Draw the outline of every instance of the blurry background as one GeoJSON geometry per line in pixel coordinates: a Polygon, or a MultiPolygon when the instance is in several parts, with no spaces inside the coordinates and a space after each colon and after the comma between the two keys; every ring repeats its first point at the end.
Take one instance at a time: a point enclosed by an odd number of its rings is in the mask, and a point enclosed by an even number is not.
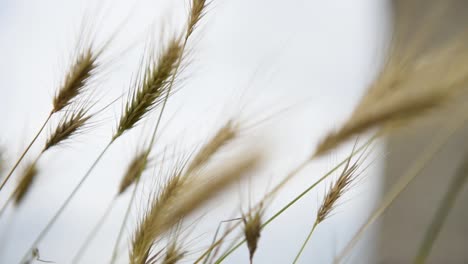
{"type": "MultiPolygon", "coordinates": [[[[189,263],[209,242],[219,222],[239,214],[240,203],[246,211],[249,192],[253,203],[313,151],[320,138],[346,118],[380,67],[390,32],[391,4],[386,1],[360,0],[355,1],[255,0],[214,0],[191,45],[190,63],[184,72],[181,90],[169,101],[163,122],[164,129],[155,152],[161,152],[166,145],[178,153],[187,153],[204,140],[228,118],[235,117],[248,124],[258,124],[243,133],[245,138],[256,138],[269,146],[271,165],[245,188],[240,187],[212,204],[201,220],[186,223],[193,226],[191,238],[187,240],[186,247],[193,252],[186,259],[189,263]]],[[[189,2],[163,0],[115,1],[41,0],[2,0],[0,4],[0,107],[1,119],[0,142],[7,150],[7,161],[13,162],[42,123],[51,107],[51,100],[73,53],[83,17],[92,26],[97,44],[102,44],[116,29],[118,34],[105,53],[105,64],[94,99],[104,105],[127,90],[138,68],[139,61],[148,43],[155,39],[156,47],[164,32],[178,31],[185,20],[189,2]]],[[[105,145],[113,130],[122,105],[120,101],[98,118],[90,129],[62,148],[48,153],[40,162],[40,174],[34,188],[19,209],[8,211],[0,220],[0,263],[16,263],[105,145]]],[[[136,149],[141,146],[156,117],[155,111],[139,128],[125,135],[106,155],[55,227],[39,247],[42,259],[66,264],[115,193],[123,172],[136,149]]],[[[371,159],[372,164],[352,191],[346,195],[332,217],[320,225],[301,258],[300,263],[330,263],[334,256],[347,242],[375,206],[381,193],[387,152],[382,146],[376,145],[371,159]]],[[[255,263],[288,263],[292,261],[313,222],[327,182],[295,205],[263,231],[255,263]]],[[[265,215],[269,217],[350,153],[350,145],[313,162],[282,191],[268,208],[265,215]]],[[[82,263],[101,263],[108,260],[130,193],[119,200],[119,204],[84,259],[82,263]]],[[[369,232],[353,253],[350,263],[377,263],[377,232],[369,232]]],[[[247,251],[244,247],[231,256],[225,263],[248,263],[247,251]]],[[[127,238],[131,235],[135,221],[145,203],[139,202],[126,229],[127,238]]],[[[150,169],[145,175],[147,186],[154,182],[154,173],[150,169]]],[[[29,156],[34,157],[45,138],[46,132],[29,156]]],[[[1,197],[2,204],[13,185],[13,180],[1,197]]],[[[121,263],[125,263],[126,246],[122,250],[121,263]]],[[[385,256],[401,250],[396,248],[385,256]]],[[[142,197],[148,194],[146,190],[141,192],[142,197]]]]}
{"type": "MultiPolygon", "coordinates": [[[[423,240],[425,233],[445,195],[450,191],[449,187],[462,163],[466,161],[468,150],[468,142],[466,138],[468,126],[456,133],[453,137],[431,161],[395,202],[389,208],[382,219],[381,224],[379,259],[381,263],[408,263],[413,259],[423,240]]],[[[431,23],[429,34],[424,35],[427,39],[424,43],[422,51],[433,48],[454,36],[458,34],[466,36],[468,21],[468,2],[461,0],[438,1],[434,0],[394,0],[395,16],[403,24],[408,35],[403,37],[403,41],[422,31],[424,15],[431,14],[437,18],[436,23],[431,23]]],[[[450,113],[444,112],[441,117],[430,120],[420,127],[404,130],[388,137],[385,144],[387,154],[384,164],[384,173],[385,177],[383,184],[385,193],[423,152],[426,147],[430,145],[441,127],[449,120],[453,118],[450,113]]],[[[466,209],[466,201],[468,201],[468,189],[463,186],[444,224],[438,237],[433,246],[428,263],[468,263],[468,253],[467,249],[468,241],[468,213],[466,209]]],[[[440,72],[441,76],[446,73],[440,72]]]]}

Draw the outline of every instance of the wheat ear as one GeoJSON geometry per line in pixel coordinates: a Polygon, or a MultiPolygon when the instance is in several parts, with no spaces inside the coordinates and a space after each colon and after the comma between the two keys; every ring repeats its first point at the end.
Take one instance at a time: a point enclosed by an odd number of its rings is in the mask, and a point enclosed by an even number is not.
{"type": "Polygon", "coordinates": [[[23,200],[27,193],[30,189],[33,183],[38,172],[37,164],[37,160],[36,160],[29,163],[25,168],[16,187],[12,193],[4,204],[0,211],[0,218],[8,207],[9,204],[13,201],[15,206],[18,206],[23,200]]]}
{"type": "MultiPolygon", "coordinates": [[[[301,199],[307,194],[335,172],[342,166],[348,162],[348,159],[363,151],[369,147],[369,145],[373,143],[376,138],[375,136],[369,139],[366,143],[362,145],[354,152],[339,163],[319,179],[312,184],[288,203],[262,224],[262,228],[268,225],[281,215],[288,209],[301,199]]],[[[278,192],[285,184],[288,181],[304,169],[308,163],[309,159],[307,159],[305,163],[304,161],[291,171],[283,181],[278,184],[275,188],[267,194],[265,200],[272,196],[273,194],[278,192]]],[[[231,248],[224,254],[215,261],[215,264],[220,264],[229,256],[239,248],[247,241],[245,239],[234,245],[232,248],[231,248]]],[[[195,264],[199,263],[208,253],[210,249],[207,249],[195,262],[195,264]]],[[[220,240],[216,241],[218,242],[212,243],[215,245],[219,244],[220,240]]]]}
{"type": "MultiPolygon", "coordinates": [[[[353,182],[362,172],[357,172],[363,161],[362,157],[363,158],[366,152],[364,151],[356,160],[355,162],[351,164],[352,154],[348,159],[340,175],[333,185],[330,186],[328,191],[325,196],[319,209],[317,212],[316,219],[311,229],[302,245],[293,262],[293,264],[297,263],[304,250],[306,246],[310,240],[317,226],[325,220],[329,216],[336,206],[338,201],[350,187],[353,182]]],[[[352,153],[354,153],[356,145],[353,148],[352,153]]]]}
{"type": "MultiPolygon", "coordinates": [[[[139,87],[136,87],[132,96],[126,106],[115,133],[112,138],[96,159],[91,166],[65,201],[34,242],[29,252],[37,245],[48,232],[68,204],[89,176],[94,168],[99,162],[115,140],[121,136],[125,132],[131,129],[150,111],[154,108],[163,91],[168,79],[174,71],[178,56],[174,54],[179,54],[180,50],[177,40],[173,40],[165,51],[161,55],[157,63],[151,63],[146,69],[139,87]]],[[[26,253],[24,260],[28,254],[26,253]]]]}
{"type": "Polygon", "coordinates": [[[425,148],[423,152],[407,171],[402,175],[398,181],[385,196],[382,202],[355,234],[351,240],[335,259],[334,263],[341,263],[344,259],[350,252],[363,234],[370,226],[373,223],[384,213],[393,202],[397,198],[425,167],[451,138],[453,134],[463,127],[468,121],[468,115],[463,115],[465,116],[454,118],[456,119],[450,121],[447,125],[442,128],[440,132],[429,145],[425,148]]]}
{"type": "Polygon", "coordinates": [[[247,245],[249,252],[249,258],[250,264],[252,264],[254,255],[257,249],[259,240],[261,235],[262,225],[263,207],[260,207],[254,211],[248,213],[248,215],[243,217],[244,229],[244,235],[247,245]]]}
{"type": "MultiPolygon", "coordinates": [[[[164,100],[163,99],[161,110],[158,117],[152,136],[150,145],[153,145],[157,135],[158,130],[169,96],[173,88],[174,82],[182,62],[182,58],[184,54],[189,37],[191,36],[199,22],[204,15],[205,10],[207,5],[206,0],[193,0],[190,13],[187,27],[184,40],[180,50],[179,56],[177,58],[177,62],[173,73],[169,82],[164,100]]],[[[122,227],[120,232],[123,232],[123,228],[130,209],[131,204],[134,198],[134,195],[132,195],[122,227]]],[[[118,251],[114,250],[112,259],[110,263],[114,263],[117,256],[117,252],[118,251]]],[[[133,188],[137,188],[137,184],[136,186],[133,188]]],[[[118,246],[119,241],[117,241],[118,246]]]]}
{"type": "Polygon", "coordinates": [[[53,100],[53,108],[40,128],[26,148],[22,153],[3,181],[0,186],[0,192],[7,182],[39,136],[54,114],[60,111],[70,104],[74,100],[86,89],[91,78],[95,73],[99,65],[97,61],[101,52],[94,52],[91,45],[79,52],[71,65],[62,85],[58,90],[53,100]]]}

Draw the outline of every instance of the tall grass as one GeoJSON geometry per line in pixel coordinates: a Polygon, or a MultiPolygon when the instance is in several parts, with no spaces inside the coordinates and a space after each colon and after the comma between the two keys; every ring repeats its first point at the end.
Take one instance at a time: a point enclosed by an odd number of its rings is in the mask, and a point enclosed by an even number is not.
{"type": "MultiPolygon", "coordinates": [[[[138,138],[140,149],[133,154],[121,176],[115,195],[69,261],[79,264],[88,249],[100,250],[100,246],[91,247],[91,242],[106,224],[120,197],[130,193],[120,225],[113,231],[116,235],[111,252],[102,253],[110,256],[110,264],[122,260],[132,264],[221,263],[226,262],[233,253],[243,248],[248,254],[247,263],[253,264],[262,246],[268,226],[336,172],[341,171],[328,187],[317,211],[312,225],[296,255],[291,257],[292,263],[298,263],[317,227],[330,218],[341,200],[359,183],[359,177],[367,167],[362,166],[377,139],[385,136],[400,128],[409,128],[428,117],[438,116],[442,113],[450,113],[452,120],[448,121],[424,152],[401,178],[335,259],[336,264],[343,262],[365,231],[377,220],[443,147],[468,121],[464,100],[468,83],[468,50],[465,46],[468,34],[459,34],[430,49],[424,49],[428,37],[444,9],[440,3],[422,19],[424,25],[405,45],[401,45],[407,24],[398,19],[408,18],[396,16],[394,32],[383,66],[347,119],[336,130],[328,132],[319,144],[262,196],[245,212],[236,209],[237,218],[222,221],[231,223],[220,236],[218,227],[210,244],[200,246],[198,250],[187,249],[185,245],[190,236],[184,229],[195,215],[203,222],[203,210],[229,193],[236,186],[241,186],[268,170],[268,149],[256,142],[240,139],[243,129],[240,116],[223,119],[227,120],[198,147],[177,155],[176,163],[163,159],[155,163],[154,152],[167,154],[160,148],[160,128],[169,99],[180,86],[182,69],[189,66],[188,54],[196,54],[195,41],[191,42],[206,15],[210,15],[211,2],[203,0],[187,0],[188,8],[181,31],[172,27],[157,45],[153,40],[144,52],[125,98],[117,100],[122,104],[120,115],[113,121],[116,125],[102,149],[75,186],[31,242],[20,263],[40,261],[38,248],[105,156],[116,142],[139,127],[150,127],[149,132],[138,138]],[[316,181],[304,186],[304,190],[275,212],[270,212],[267,207],[291,181],[322,156],[336,149],[344,142],[371,130],[376,133],[363,144],[355,144],[350,154],[316,181]],[[128,228],[131,212],[139,210],[136,225],[128,228]],[[157,179],[152,182],[143,177],[151,172],[157,179]]],[[[37,177],[48,174],[42,155],[52,149],[63,150],[58,147],[74,140],[79,135],[87,133],[92,119],[116,101],[97,111],[90,111],[95,104],[108,98],[100,98],[93,103],[91,87],[102,67],[101,58],[104,49],[87,42],[73,51],[75,55],[60,85],[53,96],[51,111],[38,131],[8,171],[0,186],[0,192],[5,193],[7,189],[3,189],[46,127],[57,114],[59,120],[43,143],[41,150],[24,168],[18,183],[2,206],[0,217],[4,217],[8,205],[14,201],[15,208],[28,201],[24,198],[36,185],[37,177]]],[[[425,263],[431,251],[432,246],[454,202],[466,180],[466,168],[452,185],[438,211],[414,262],[425,263]]],[[[0,148],[0,175],[5,163],[0,148]]],[[[92,199],[98,199],[100,194],[94,193],[92,199]]],[[[153,39],[147,31],[146,39],[153,39]]],[[[191,82],[184,79],[184,84],[191,82]]]]}

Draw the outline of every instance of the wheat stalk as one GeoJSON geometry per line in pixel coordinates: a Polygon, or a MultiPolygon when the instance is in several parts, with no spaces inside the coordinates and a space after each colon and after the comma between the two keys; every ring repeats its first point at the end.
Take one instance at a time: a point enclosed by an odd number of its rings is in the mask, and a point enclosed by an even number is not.
{"type": "Polygon", "coordinates": [[[162,97],[168,89],[170,80],[175,73],[179,59],[182,53],[182,47],[179,39],[173,37],[169,42],[166,48],[157,61],[151,61],[144,70],[142,78],[136,85],[132,95],[127,102],[117,127],[117,129],[113,137],[113,141],[120,136],[126,131],[132,128],[145,116],[161,102],[162,97]]]}
{"type": "Polygon", "coordinates": [[[125,132],[131,129],[157,105],[158,100],[163,95],[162,91],[167,87],[168,80],[174,72],[180,53],[180,45],[177,39],[173,39],[156,62],[150,62],[146,68],[142,79],[133,90],[133,94],[129,99],[120,120],[116,131],[109,142],[99,155],[56,213],[33,243],[30,251],[41,241],[43,237],[49,230],[75,195],[112,144],[125,132]]]}
{"type": "Polygon", "coordinates": [[[209,200],[224,190],[241,177],[253,170],[259,161],[259,156],[250,154],[251,156],[246,155],[243,159],[238,159],[231,163],[229,167],[224,167],[209,175],[204,180],[200,176],[188,175],[183,174],[181,169],[176,170],[153,200],[150,207],[144,216],[142,221],[138,225],[132,240],[132,249],[130,253],[130,263],[135,264],[145,263],[149,255],[152,246],[156,239],[163,234],[177,222],[203,205],[209,200]]]}
{"type": "MultiPolygon", "coordinates": [[[[350,158],[363,151],[369,147],[369,145],[373,143],[376,138],[375,136],[369,139],[366,143],[362,145],[342,161],[326,173],[319,179],[309,186],[292,200],[284,206],[272,216],[265,221],[262,225],[262,229],[268,225],[285,212],[298,201],[320,184],[322,182],[329,177],[342,166],[346,164],[350,158]]],[[[307,161],[301,163],[288,174],[283,181],[282,181],[277,185],[267,194],[263,200],[270,198],[273,194],[278,192],[285,184],[288,181],[304,169],[308,163],[310,159],[305,160],[307,161]]],[[[223,262],[226,258],[239,248],[246,240],[244,239],[232,247],[224,254],[215,261],[215,264],[219,264],[223,262]]],[[[199,263],[210,251],[212,247],[211,247],[203,253],[195,262],[195,264],[199,263]]],[[[215,246],[218,245],[221,241],[221,239],[212,244],[215,246]]]]}
{"type": "MultiPolygon", "coordinates": [[[[162,117],[164,111],[170,94],[173,88],[174,82],[180,67],[187,43],[189,38],[193,32],[203,15],[206,7],[206,0],[193,0],[191,10],[184,40],[182,45],[173,48],[172,57],[170,57],[174,59],[175,64],[173,68],[173,73],[167,85],[165,93],[166,95],[163,100],[161,110],[158,117],[152,136],[150,146],[154,143],[162,117]]],[[[116,135],[122,134],[121,130],[126,126],[131,125],[131,119],[135,120],[135,124],[138,120],[139,115],[135,115],[130,119],[125,121],[121,121],[118,129],[116,135]]],[[[126,221],[127,216],[128,216],[131,204],[134,198],[134,195],[132,195],[122,227],[120,233],[124,232],[123,231],[123,227],[126,221]]],[[[112,258],[111,263],[115,262],[117,256],[117,252],[116,250],[119,242],[118,238],[116,246],[114,250],[112,258]]],[[[129,107],[127,103],[126,111],[129,107]]],[[[161,95],[163,91],[161,90],[161,95]]]]}
{"type": "Polygon", "coordinates": [[[419,174],[429,162],[433,159],[435,155],[441,151],[443,146],[448,142],[452,135],[464,126],[468,121],[468,115],[465,114],[461,116],[457,116],[443,127],[440,132],[428,146],[424,149],[423,153],[419,156],[408,170],[402,175],[398,181],[386,195],[379,206],[371,215],[355,234],[352,239],[335,259],[334,263],[339,263],[343,261],[344,257],[349,253],[364,233],[388,208],[393,202],[419,174]]]}
{"type": "Polygon", "coordinates": [[[89,85],[90,80],[95,74],[99,66],[98,60],[102,51],[95,52],[91,44],[88,47],[81,50],[73,61],[62,85],[58,90],[53,100],[53,108],[39,130],[17,160],[0,186],[0,191],[1,191],[17,167],[23,159],[50,120],[52,116],[62,110],[76,100],[80,94],[82,94],[89,85]]]}
{"type": "MultiPolygon", "coordinates": [[[[191,36],[202,17],[203,17],[207,4],[205,0],[193,0],[190,13],[184,40],[182,45],[180,46],[179,55],[177,59],[175,68],[167,87],[166,95],[162,103],[162,107],[157,120],[150,143],[152,146],[157,136],[158,129],[169,97],[173,88],[174,82],[180,67],[182,60],[187,44],[189,37],[191,36]]],[[[125,218],[121,227],[120,233],[122,233],[124,225],[129,214],[131,204],[133,201],[135,194],[133,194],[128,206],[125,218]]],[[[111,263],[114,263],[117,257],[117,247],[119,243],[119,238],[114,249],[113,255],[111,263]]],[[[137,187],[135,185],[135,190],[137,187]]]]}
{"type": "MultiPolygon", "coordinates": [[[[147,220],[143,221],[143,223],[154,223],[159,216],[158,213],[162,211],[160,207],[172,197],[172,194],[176,193],[179,185],[183,185],[189,175],[195,172],[202,167],[218,152],[230,141],[238,134],[237,130],[237,126],[234,125],[233,121],[229,120],[222,126],[206,144],[204,144],[194,157],[185,170],[184,175],[187,175],[182,177],[182,171],[180,170],[175,172],[174,176],[172,176],[163,190],[160,198],[155,201],[153,205],[155,214],[149,214],[147,220]]],[[[133,242],[136,253],[134,255],[135,263],[139,263],[138,259],[146,257],[146,255],[140,252],[146,252],[148,249],[149,242],[144,242],[142,231],[136,233],[133,242]],[[144,247],[144,250],[139,249],[144,247]]],[[[144,230],[149,229],[142,226],[139,230],[144,230]]]]}
{"type": "MultiPolygon", "coordinates": [[[[336,206],[339,199],[348,191],[352,184],[355,180],[362,172],[357,172],[363,161],[363,157],[367,157],[365,149],[358,158],[351,164],[352,155],[350,155],[340,175],[336,181],[329,188],[317,212],[316,219],[313,225],[295,258],[293,264],[297,263],[304,250],[306,246],[310,240],[317,226],[325,220],[329,216],[336,206]]],[[[356,143],[353,148],[352,153],[355,153],[356,143]]]]}
{"type": "Polygon", "coordinates": [[[17,206],[22,199],[22,198],[29,189],[34,181],[37,174],[37,169],[36,167],[38,162],[45,152],[64,143],[65,141],[69,140],[83,129],[88,121],[93,117],[93,114],[88,114],[88,108],[82,105],[77,110],[73,110],[64,114],[55,129],[51,134],[45,144],[42,150],[28,166],[29,169],[26,170],[13,193],[7,200],[1,210],[0,215],[2,215],[4,210],[5,210],[12,199],[14,199],[17,206]]]}

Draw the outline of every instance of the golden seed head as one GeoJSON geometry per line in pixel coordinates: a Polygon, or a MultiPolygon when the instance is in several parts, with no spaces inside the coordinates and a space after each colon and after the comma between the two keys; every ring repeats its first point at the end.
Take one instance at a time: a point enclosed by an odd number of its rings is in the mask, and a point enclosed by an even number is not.
{"type": "Polygon", "coordinates": [[[90,47],[80,53],[75,59],[67,75],[66,76],[63,84],[57,93],[53,100],[53,112],[55,113],[61,110],[70,104],[77,96],[83,92],[90,80],[98,66],[97,62],[97,58],[90,47]]]}
{"type": "Polygon", "coordinates": [[[38,169],[37,168],[36,163],[30,163],[26,168],[23,173],[19,182],[13,194],[15,205],[18,206],[24,198],[27,193],[30,189],[34,181],[34,180],[38,173],[38,169]]]}
{"type": "Polygon", "coordinates": [[[191,7],[191,11],[189,15],[189,17],[186,35],[186,39],[188,39],[191,34],[192,34],[200,20],[203,18],[207,5],[207,1],[205,0],[192,0],[191,7]]]}
{"type": "Polygon", "coordinates": [[[244,234],[247,245],[249,252],[249,257],[251,264],[253,261],[253,257],[255,253],[258,246],[258,242],[260,238],[262,227],[262,207],[254,212],[248,215],[243,217],[244,227],[244,234]]]}
{"type": "Polygon", "coordinates": [[[80,109],[69,114],[65,114],[61,119],[54,131],[49,137],[46,142],[44,147],[43,152],[55,146],[62,144],[66,141],[72,139],[70,138],[79,133],[84,127],[87,122],[92,116],[87,114],[87,110],[84,108],[80,109]]]}
{"type": "Polygon", "coordinates": [[[179,39],[175,38],[169,42],[167,47],[156,62],[151,62],[146,67],[143,73],[142,79],[136,84],[133,92],[126,104],[121,118],[118,124],[116,132],[112,138],[115,139],[122,135],[126,131],[132,128],[163,100],[165,94],[168,90],[171,78],[176,72],[177,65],[179,60],[182,56],[183,49],[179,39]]]}
{"type": "Polygon", "coordinates": [[[150,149],[145,149],[136,155],[129,165],[120,183],[118,194],[122,194],[127,188],[140,178],[143,173],[146,169],[148,164],[148,158],[150,149]]]}
{"type": "Polygon", "coordinates": [[[194,157],[187,169],[187,172],[190,173],[201,167],[209,161],[212,156],[216,153],[224,146],[231,141],[237,136],[238,132],[237,128],[232,121],[228,121],[224,126],[220,128],[217,132],[198,152],[194,157]]]}

